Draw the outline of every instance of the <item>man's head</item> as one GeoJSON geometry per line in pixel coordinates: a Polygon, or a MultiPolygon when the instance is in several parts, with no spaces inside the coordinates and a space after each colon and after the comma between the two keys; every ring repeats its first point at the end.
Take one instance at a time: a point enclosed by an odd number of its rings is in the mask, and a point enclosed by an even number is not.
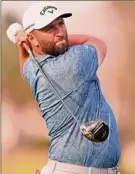
{"type": "Polygon", "coordinates": [[[60,13],[55,5],[44,5],[47,3],[36,3],[31,6],[25,13],[23,17],[23,28],[24,28],[30,42],[33,50],[37,55],[44,54],[48,54],[52,55],[57,56],[60,54],[62,54],[67,50],[68,46],[68,41],[67,30],[63,19],[69,17],[73,14],[69,13],[60,13]]]}

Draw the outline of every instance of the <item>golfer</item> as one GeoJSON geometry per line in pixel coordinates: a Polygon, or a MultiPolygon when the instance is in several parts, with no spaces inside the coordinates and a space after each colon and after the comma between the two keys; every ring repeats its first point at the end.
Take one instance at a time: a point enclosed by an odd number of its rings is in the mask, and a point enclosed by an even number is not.
{"type": "Polygon", "coordinates": [[[22,21],[25,33],[20,31],[16,36],[16,40],[18,41],[20,66],[21,72],[23,76],[28,82],[38,103],[42,116],[46,123],[49,133],[50,140],[49,157],[47,164],[41,169],[41,174],[117,174],[118,172],[117,166],[120,158],[120,145],[118,131],[116,121],[113,113],[108,103],[105,99],[102,93],[99,80],[97,73],[98,68],[103,62],[107,52],[106,44],[101,40],[95,37],[87,35],[71,35],[67,33],[67,29],[65,23],[65,19],[72,16],[72,14],[67,12],[60,12],[58,6],[52,5],[50,1],[49,6],[46,2],[36,3],[30,6],[25,12],[22,21]],[[61,97],[68,107],[74,114],[79,123],[85,123],[91,120],[95,120],[100,119],[105,121],[109,127],[109,136],[104,142],[98,143],[88,140],[81,132],[77,123],[62,103],[61,101],[55,93],[47,80],[43,76],[38,67],[37,67],[29,56],[23,45],[24,42],[31,48],[36,60],[39,64],[43,71],[46,71],[49,77],[55,86],[61,97]]]}

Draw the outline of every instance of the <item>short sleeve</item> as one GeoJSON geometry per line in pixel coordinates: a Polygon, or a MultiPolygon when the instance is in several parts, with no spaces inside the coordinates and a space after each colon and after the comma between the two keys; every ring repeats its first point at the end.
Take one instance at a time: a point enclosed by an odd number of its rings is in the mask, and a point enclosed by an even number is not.
{"type": "Polygon", "coordinates": [[[23,66],[23,74],[24,80],[26,80],[29,84],[31,88],[33,91],[34,93],[35,89],[35,84],[34,86],[35,80],[34,81],[35,77],[35,73],[37,69],[34,65],[31,59],[29,59],[31,58],[27,59],[23,66]]]}
{"type": "Polygon", "coordinates": [[[88,44],[78,44],[80,45],[76,45],[70,48],[69,52],[71,56],[73,56],[75,58],[76,66],[76,70],[78,78],[78,79],[82,81],[86,79],[93,80],[91,79],[96,77],[96,73],[98,68],[98,57],[96,48],[92,45],[88,44]]]}
{"type": "Polygon", "coordinates": [[[89,69],[91,73],[92,74],[96,73],[96,72],[98,68],[98,56],[96,47],[92,45],[88,44],[84,44],[83,46],[84,48],[82,52],[83,52],[84,56],[86,56],[87,60],[88,58],[89,64],[89,69]]]}

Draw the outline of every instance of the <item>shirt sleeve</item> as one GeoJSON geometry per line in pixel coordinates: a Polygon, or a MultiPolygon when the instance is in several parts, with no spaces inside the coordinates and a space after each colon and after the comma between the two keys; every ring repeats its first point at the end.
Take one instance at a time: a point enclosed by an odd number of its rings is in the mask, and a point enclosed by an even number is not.
{"type": "Polygon", "coordinates": [[[98,56],[96,47],[92,45],[88,44],[83,44],[83,48],[84,46],[83,51],[84,57],[87,57],[85,58],[89,60],[86,61],[89,61],[89,69],[91,73],[92,74],[96,73],[96,72],[98,68],[98,56]]]}
{"type": "Polygon", "coordinates": [[[35,92],[35,84],[34,86],[35,80],[34,81],[35,77],[35,74],[37,70],[37,69],[34,65],[31,59],[29,59],[31,58],[27,59],[23,66],[23,74],[24,80],[26,80],[29,84],[33,92],[35,92]]]}
{"type": "Polygon", "coordinates": [[[87,78],[91,79],[96,76],[96,74],[98,67],[98,57],[97,50],[93,45],[87,44],[78,44],[80,45],[76,45],[72,47],[71,48],[69,52],[70,52],[71,56],[74,55],[76,62],[76,70],[77,68],[78,76],[81,78],[79,79],[83,79],[87,78]]]}

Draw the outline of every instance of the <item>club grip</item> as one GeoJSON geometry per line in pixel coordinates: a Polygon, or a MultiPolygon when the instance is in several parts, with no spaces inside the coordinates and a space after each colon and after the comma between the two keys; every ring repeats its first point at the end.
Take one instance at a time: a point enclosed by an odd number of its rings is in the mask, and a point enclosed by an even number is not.
{"type": "Polygon", "coordinates": [[[25,43],[27,42],[23,42],[23,45],[26,50],[29,54],[31,56],[33,56],[32,52],[29,46],[27,46],[29,45],[25,43]]]}

